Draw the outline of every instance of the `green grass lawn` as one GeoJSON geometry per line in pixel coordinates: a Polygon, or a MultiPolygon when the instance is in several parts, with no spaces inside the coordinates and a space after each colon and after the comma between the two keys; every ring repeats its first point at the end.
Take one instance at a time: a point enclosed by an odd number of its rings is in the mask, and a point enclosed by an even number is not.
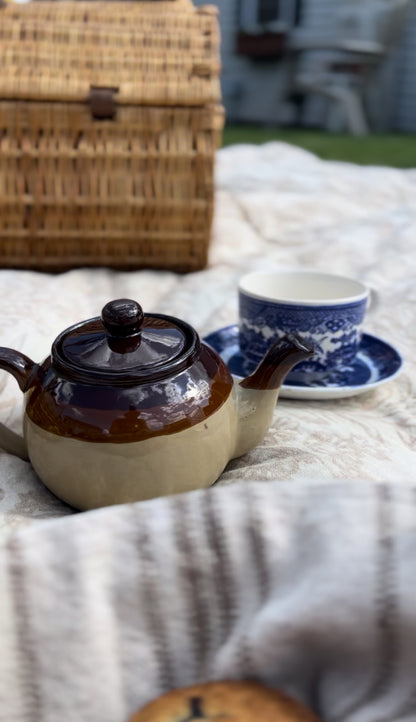
{"type": "Polygon", "coordinates": [[[374,134],[363,137],[356,137],[344,134],[331,134],[316,130],[265,128],[257,126],[230,126],[225,127],[223,138],[223,146],[238,143],[245,143],[258,144],[276,140],[299,146],[311,152],[324,159],[344,161],[365,165],[379,165],[403,168],[416,168],[416,134],[374,134]]]}

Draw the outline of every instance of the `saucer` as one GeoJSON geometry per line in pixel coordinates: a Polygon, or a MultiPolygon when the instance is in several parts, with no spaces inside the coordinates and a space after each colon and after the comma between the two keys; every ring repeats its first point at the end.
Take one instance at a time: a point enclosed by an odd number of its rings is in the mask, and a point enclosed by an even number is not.
{"type": "MultiPolygon", "coordinates": [[[[395,348],[377,337],[363,333],[360,348],[355,361],[342,375],[338,374],[336,381],[332,378],[308,384],[294,380],[283,384],[280,391],[280,397],[296,399],[324,400],[349,397],[367,392],[392,379],[397,376],[401,369],[403,361],[401,356],[395,348]]],[[[232,325],[220,329],[206,336],[203,340],[218,352],[234,376],[242,378],[250,374],[244,372],[244,361],[239,348],[239,331],[237,325],[232,325]]]]}

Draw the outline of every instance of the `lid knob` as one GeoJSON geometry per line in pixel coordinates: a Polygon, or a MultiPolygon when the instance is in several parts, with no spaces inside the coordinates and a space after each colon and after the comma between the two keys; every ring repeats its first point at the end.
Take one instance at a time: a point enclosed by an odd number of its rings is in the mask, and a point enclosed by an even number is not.
{"type": "Polygon", "coordinates": [[[109,335],[116,338],[121,338],[130,337],[139,334],[140,332],[144,317],[143,311],[141,307],[136,301],[128,299],[117,299],[106,304],[102,310],[101,317],[104,327],[109,335]]]}

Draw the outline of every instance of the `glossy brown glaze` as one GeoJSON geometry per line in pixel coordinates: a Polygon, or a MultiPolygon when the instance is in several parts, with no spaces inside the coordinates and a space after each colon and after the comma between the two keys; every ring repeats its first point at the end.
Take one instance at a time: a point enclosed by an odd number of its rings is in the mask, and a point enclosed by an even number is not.
{"type": "Polygon", "coordinates": [[[144,314],[140,305],[135,301],[123,298],[109,302],[102,308],[101,319],[104,327],[108,334],[117,338],[130,336],[139,334],[141,330],[144,318],[144,314]]]}
{"type": "Polygon", "coordinates": [[[200,341],[197,333],[185,322],[176,318],[160,314],[144,314],[138,303],[129,299],[119,299],[109,303],[103,308],[101,318],[97,317],[71,327],[60,334],[53,344],[51,353],[53,366],[68,379],[91,384],[133,386],[146,380],[152,381],[173,376],[189,367],[199,355],[200,341]]]}
{"type": "Polygon", "coordinates": [[[312,356],[314,352],[313,345],[294,334],[289,334],[272,345],[264,358],[253,373],[248,377],[240,382],[241,387],[249,389],[262,390],[276,389],[280,387],[289,371],[300,362],[312,356]]]}
{"type": "Polygon", "coordinates": [[[200,344],[199,354],[190,366],[167,378],[150,379],[148,383],[144,382],[123,386],[119,384],[86,383],[63,374],[53,366],[50,358],[39,368],[39,372],[28,392],[26,409],[29,419],[43,429],[61,436],[94,442],[124,443],[144,440],[157,436],[176,433],[200,423],[222,406],[231,394],[233,383],[231,375],[226,366],[216,353],[204,344],[200,344]]]}
{"type": "Polygon", "coordinates": [[[37,365],[29,358],[23,354],[15,350],[4,347],[0,347],[0,369],[4,370],[12,374],[18,383],[21,390],[25,392],[32,382],[33,378],[37,371],[37,365]]]}

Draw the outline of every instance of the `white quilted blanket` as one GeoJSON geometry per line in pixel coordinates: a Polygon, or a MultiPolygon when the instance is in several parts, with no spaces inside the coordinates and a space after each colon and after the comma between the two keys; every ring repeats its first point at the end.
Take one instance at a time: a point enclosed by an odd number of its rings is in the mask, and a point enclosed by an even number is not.
{"type": "MultiPolygon", "coordinates": [[[[121,296],[136,298],[146,311],[167,312],[191,322],[202,335],[237,320],[237,279],[248,270],[299,264],[349,275],[365,281],[380,293],[379,307],[368,319],[366,330],[394,344],[405,358],[404,370],[398,379],[366,395],[336,401],[301,401],[279,400],[273,424],[262,445],[230,464],[219,482],[223,484],[242,479],[298,480],[334,480],[339,479],[392,480],[412,477],[416,466],[415,430],[416,280],[416,170],[400,170],[322,161],[306,151],[281,143],[271,143],[260,146],[231,146],[218,152],[216,175],[216,211],[209,267],[205,271],[184,276],[150,271],[119,273],[106,270],[76,270],[57,276],[17,271],[0,271],[0,345],[15,347],[38,361],[47,355],[57,333],[73,323],[99,314],[105,302],[121,296]]],[[[0,534],[4,535],[17,526],[72,513],[40,484],[29,464],[0,452],[0,534]]],[[[0,419],[19,429],[21,417],[21,394],[14,379],[1,372],[0,419]]]]}
{"type": "MultiPolygon", "coordinates": [[[[415,360],[416,346],[416,172],[324,162],[301,150],[279,142],[258,147],[236,146],[219,151],[216,176],[216,212],[209,268],[187,276],[148,271],[126,273],[83,269],[56,276],[16,271],[0,271],[0,345],[16,347],[37,361],[46,356],[57,333],[73,323],[99,314],[105,301],[122,296],[136,298],[147,311],[172,313],[189,321],[202,335],[237,321],[237,280],[248,270],[299,264],[355,276],[379,291],[380,304],[368,318],[366,330],[394,344],[404,357],[403,371],[397,378],[369,393],[346,399],[315,401],[279,399],[271,429],[256,450],[229,464],[214,490],[76,514],[45,489],[26,462],[0,451],[0,718],[15,722],[124,722],[134,709],[168,688],[220,677],[256,677],[290,692],[320,713],[326,722],[413,722],[416,718],[415,560],[416,440],[415,360]]],[[[20,431],[21,395],[14,378],[0,374],[0,420],[20,431]]]]}

